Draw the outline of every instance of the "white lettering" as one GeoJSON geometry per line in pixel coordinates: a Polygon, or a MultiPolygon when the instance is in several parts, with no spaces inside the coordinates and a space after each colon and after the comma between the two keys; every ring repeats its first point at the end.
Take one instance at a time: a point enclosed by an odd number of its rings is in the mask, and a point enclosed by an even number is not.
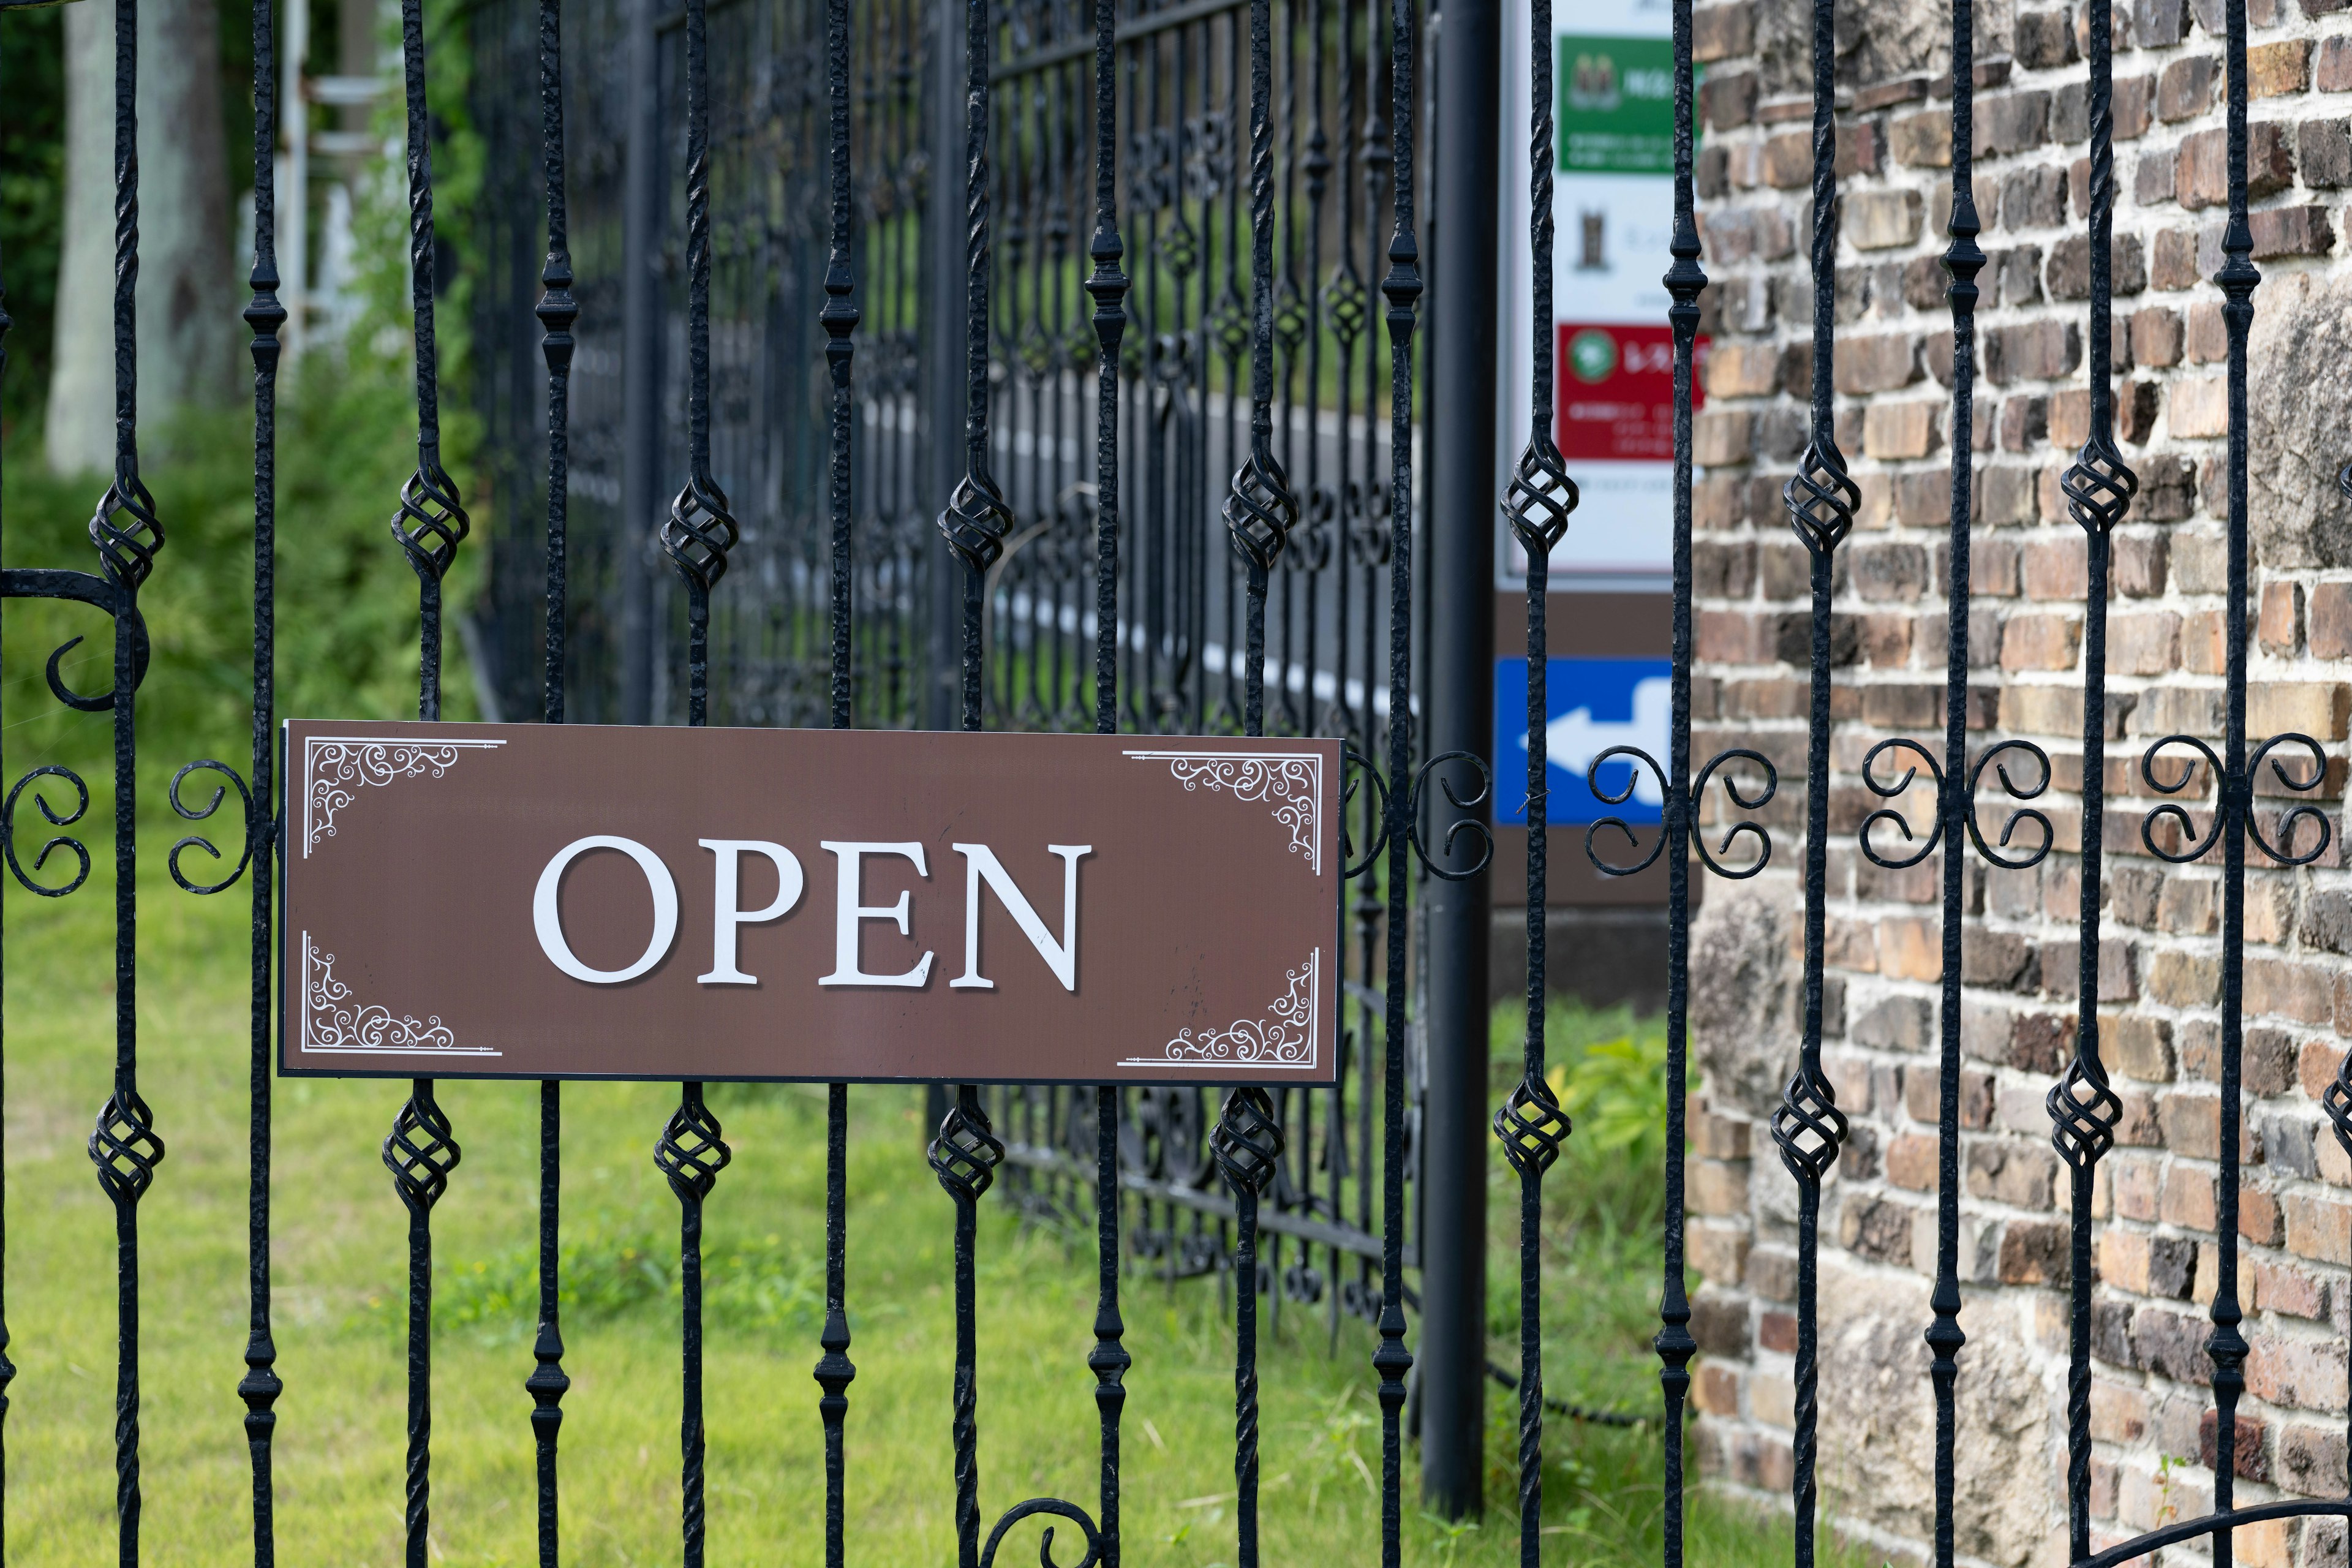
{"type": "Polygon", "coordinates": [[[674,939],[679,917],[676,886],[665,863],[645,845],[625,837],[600,835],[583,837],[564,847],[547,865],[538,881],[533,902],[534,925],[539,942],[547,957],[562,973],[593,984],[619,984],[646,973],[666,956],[674,939]],[[559,898],[562,877],[571,862],[583,853],[599,848],[616,849],[631,857],[646,876],[654,903],[654,929],[645,952],[636,962],[620,970],[604,971],[587,967],[572,952],[563,932],[559,898]]]}
{"type": "Polygon", "coordinates": [[[834,973],[819,978],[820,986],[880,986],[919,988],[926,984],[934,954],[927,949],[913,970],[894,974],[872,974],[859,969],[859,923],[871,920],[893,920],[900,935],[910,935],[910,892],[902,891],[895,904],[887,906],[862,906],[862,858],[888,854],[910,859],[918,876],[929,878],[923,847],[919,842],[863,842],[821,841],[821,847],[837,857],[836,964],[834,973]]]}
{"type": "Polygon", "coordinates": [[[792,852],[772,841],[706,839],[697,841],[716,855],[712,960],[710,971],[697,977],[701,984],[756,984],[756,977],[737,968],[739,928],[745,923],[762,923],[781,918],[795,906],[805,885],[802,867],[792,852]],[[777,870],[780,887],[774,899],[765,909],[749,912],[739,909],[740,858],[746,852],[765,857],[777,870]]]}
{"type": "Polygon", "coordinates": [[[1046,846],[1050,853],[1065,860],[1063,936],[1057,944],[1034,909],[986,845],[958,843],[951,847],[967,859],[966,957],[964,973],[950,982],[950,988],[994,989],[994,983],[981,975],[979,966],[982,882],[992,890],[1066,992],[1076,992],[1078,908],[1078,859],[1093,851],[1091,846],[1046,846]]]}

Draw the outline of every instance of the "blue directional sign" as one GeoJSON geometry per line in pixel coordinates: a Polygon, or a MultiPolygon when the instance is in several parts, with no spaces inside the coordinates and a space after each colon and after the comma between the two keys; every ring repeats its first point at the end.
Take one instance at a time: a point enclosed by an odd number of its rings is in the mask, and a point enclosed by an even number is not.
{"type": "MultiPolygon", "coordinates": [[[[1601,764],[1598,778],[1604,794],[1619,795],[1632,783],[1633,796],[1619,805],[1604,805],[1590,787],[1588,770],[1593,756],[1619,744],[1637,747],[1664,764],[1669,739],[1671,665],[1668,659],[1636,658],[1557,658],[1547,660],[1546,727],[1549,776],[1548,819],[1551,824],[1584,824],[1612,815],[1633,825],[1659,823],[1663,799],[1657,775],[1622,758],[1601,764]]],[[[1521,826],[1527,823],[1528,662],[1524,657],[1496,659],[1494,763],[1496,774],[1496,822],[1521,826]]]]}

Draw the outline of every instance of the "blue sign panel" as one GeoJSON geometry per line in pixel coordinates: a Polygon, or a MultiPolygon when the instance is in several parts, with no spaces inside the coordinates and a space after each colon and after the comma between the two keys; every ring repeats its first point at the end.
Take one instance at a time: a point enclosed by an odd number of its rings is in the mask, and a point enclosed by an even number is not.
{"type": "MultiPolygon", "coordinates": [[[[1620,758],[1601,764],[1599,783],[1604,794],[1618,795],[1633,784],[1633,796],[1618,805],[1605,805],[1594,795],[1588,776],[1591,757],[1614,746],[1635,746],[1664,764],[1667,758],[1672,667],[1668,659],[1635,658],[1555,658],[1547,661],[1547,745],[1550,777],[1548,818],[1551,824],[1586,824],[1608,816],[1633,824],[1657,824],[1663,804],[1658,777],[1647,768],[1620,758]]],[[[1527,825],[1528,661],[1522,657],[1496,660],[1494,766],[1496,772],[1496,820],[1500,825],[1527,825]]]]}

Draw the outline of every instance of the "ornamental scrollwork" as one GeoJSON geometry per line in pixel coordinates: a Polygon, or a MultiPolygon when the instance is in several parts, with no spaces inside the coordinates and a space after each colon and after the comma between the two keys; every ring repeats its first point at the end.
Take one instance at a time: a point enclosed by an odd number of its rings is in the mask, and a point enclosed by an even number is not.
{"type": "Polygon", "coordinates": [[[1200,1031],[1185,1028],[1169,1041],[1161,1057],[1128,1058],[1119,1065],[1131,1067],[1248,1065],[1254,1067],[1311,1069],[1317,1063],[1320,994],[1320,949],[1316,948],[1304,963],[1286,971],[1287,991],[1271,1005],[1263,1016],[1239,1019],[1225,1026],[1200,1031]]]}
{"type": "Polygon", "coordinates": [[[1125,752],[1129,759],[1169,762],[1172,776],[1189,792],[1203,789],[1234,795],[1235,799],[1272,804],[1274,818],[1288,830],[1290,851],[1305,855],[1314,874],[1319,877],[1322,867],[1319,823],[1322,759],[1318,753],[1147,751],[1125,752]]]}
{"type": "Polygon", "coordinates": [[[453,1033],[436,1015],[422,1020],[379,1005],[357,1003],[350,987],[332,974],[336,955],[318,950],[307,930],[300,936],[304,968],[299,1038],[301,1051],[344,1054],[422,1053],[494,1057],[501,1053],[481,1048],[460,1048],[453,1033]]]}
{"type": "Polygon", "coordinates": [[[501,741],[444,741],[313,736],[306,738],[303,836],[303,853],[306,859],[320,840],[336,836],[335,815],[353,803],[360,789],[388,784],[400,778],[443,777],[466,751],[496,749],[505,743],[501,741]]]}

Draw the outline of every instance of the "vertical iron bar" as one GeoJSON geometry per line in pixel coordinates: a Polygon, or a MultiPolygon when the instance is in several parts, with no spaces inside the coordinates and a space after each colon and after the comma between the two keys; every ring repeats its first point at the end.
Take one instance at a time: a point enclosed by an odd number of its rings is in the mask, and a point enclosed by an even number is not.
{"type": "MultiPolygon", "coordinates": [[[[542,351],[547,368],[549,470],[545,560],[544,720],[561,724],[565,719],[570,368],[575,344],[571,330],[578,315],[568,241],[560,0],[541,0],[539,22],[543,167],[547,209],[547,252],[541,276],[543,293],[534,311],[542,324],[542,351]]],[[[531,1416],[536,1452],[538,1552],[541,1568],[555,1568],[559,1561],[558,1443],[562,1418],[561,1402],[571,1383],[560,1365],[563,1351],[560,1313],[561,1084],[549,1079],[540,1085],[539,1304],[533,1369],[524,1385],[534,1400],[531,1416]]]]}
{"type": "Polygon", "coordinates": [[[1954,1549],[1957,1355],[1967,1341],[1958,1324],[1959,1129],[1963,934],[1969,795],[1966,774],[1972,481],[1973,313],[1978,297],[1975,278],[1986,260],[1975,239],[1980,226],[1973,201],[1973,0],[1953,0],[1951,205],[1944,262],[1950,278],[1948,298],[1953,319],[1952,454],[1948,545],[1945,752],[1938,803],[1944,845],[1938,1121],[1937,1265],[1930,1303],[1935,1319],[1926,1332],[1935,1404],[1935,1568],[1952,1568],[1954,1549]]]}
{"type": "Polygon", "coordinates": [[[1784,502],[1811,557],[1811,631],[1806,815],[1803,1032],[1800,1061],[1770,1121],[1773,1139],[1800,1191],[1792,1488],[1796,1568],[1812,1568],[1816,1549],[1818,1382],[1818,1237],[1822,1180],[1836,1158],[1847,1130],[1822,1062],[1831,705],[1831,608],[1834,549],[1851,529],[1859,495],[1834,440],[1832,374],[1834,348],[1834,271],[1837,235],[1836,132],[1833,100],[1835,0],[1815,0],[1813,11],[1813,146],[1811,405],[1809,444],[1784,491],[1784,502]]]}
{"type": "MultiPolygon", "coordinates": [[[[5,1353],[10,1339],[5,1321],[5,1048],[0,1048],[0,1436],[5,1436],[5,1423],[9,1405],[8,1391],[17,1370],[5,1353]]],[[[5,390],[7,354],[6,339],[13,321],[5,308],[5,266],[0,264],[0,392],[5,390]]],[[[0,1441],[0,1544],[5,1541],[5,1441],[0,1441]]],[[[267,186],[257,184],[257,237],[268,234],[266,202],[267,186]]],[[[5,971],[5,935],[0,933],[0,971],[5,971]]],[[[267,68],[267,57],[257,50],[257,71],[267,68]]],[[[0,1017],[0,1041],[5,1041],[5,1019],[0,1017]]],[[[257,1480],[257,1509],[260,1482],[257,1480]]],[[[5,506],[0,506],[0,515],[5,515],[5,506]]]]}
{"type": "Polygon", "coordinates": [[[956,1344],[951,1401],[959,1568],[979,1568],[980,1557],[976,1406],[975,1238],[977,1201],[990,1189],[1005,1146],[996,1139],[975,1086],[961,1085],[928,1152],[929,1163],[956,1205],[954,1242],[956,1344]]]}
{"type": "MultiPolygon", "coordinates": [[[[438,721],[441,704],[441,583],[470,526],[457,487],[441,465],[434,310],[436,248],[422,0],[402,0],[402,18],[418,454],[417,468],[404,487],[391,529],[420,582],[420,720],[438,721]]],[[[429,1522],[431,1397],[430,1359],[432,1294],[430,1213],[461,1156],[447,1119],[435,1101],[433,1080],[418,1077],[383,1147],[383,1156],[409,1215],[408,1384],[405,1559],[408,1568],[427,1568],[429,1522]]]]}
{"type": "Polygon", "coordinates": [[[243,313],[251,331],[255,408],[252,778],[247,832],[251,856],[251,959],[248,1164],[248,1288],[250,1306],[245,1373],[236,1390],[247,1407],[244,1423],[251,1458],[255,1566],[271,1568],[275,1562],[273,1446],[275,1401],[281,1392],[271,1326],[270,1227],[272,1135],[273,919],[275,834],[274,583],[276,377],[287,310],[278,298],[276,240],[277,46],[271,5],[252,7],[255,248],[249,278],[252,298],[243,313]]]}
{"type": "MultiPolygon", "coordinates": [[[[1674,211],[1669,268],[1664,279],[1673,301],[1668,313],[1674,348],[1673,596],[1669,744],[1662,825],[1668,886],[1666,1133],[1661,1330],[1654,1337],[1664,1403],[1664,1486],[1663,1558],[1664,1568],[1682,1568],[1685,1552],[1685,1406],[1690,1385],[1688,1363],[1696,1351],[1685,1284],[1685,1178],[1690,846],[1696,815],[1690,782],[1692,622],[1692,447],[1695,342],[1700,314],[1697,297],[1706,285],[1694,210],[1695,82],[1691,0],[1675,0],[1672,20],[1674,60],[1674,211]]],[[[1548,297],[1538,309],[1540,317],[1550,315],[1548,297]]],[[[1544,324],[1547,351],[1552,342],[1548,320],[1544,324]]]]}
{"type": "Polygon", "coordinates": [[[2092,1238],[2095,1162],[2111,1147],[2121,1109],[2100,1057],[2098,1006],[2105,790],[2106,609],[2112,528],[2122,520],[2137,482],[2113,445],[2111,332],[2111,237],[2114,178],[2110,16],[2095,5],[2088,16],[2090,149],[2087,215],[2091,298],[2088,339],[2089,437],[2060,481],[2073,517],[2086,531],[2086,548],[2077,1028],[2074,1059],[2047,1098],[2055,1149],[2070,1168],[2069,1358],[2067,1385],[2067,1489],[2070,1553],[2078,1562],[2090,1552],[2092,1238]]]}
{"type": "MultiPolygon", "coordinates": [[[[664,395],[660,370],[666,318],[659,272],[667,205],[661,189],[668,143],[662,129],[659,51],[655,12],[659,0],[625,0],[628,23],[625,52],[626,143],[622,208],[622,509],[629,532],[659,512],[662,490],[664,395]]],[[[625,547],[615,552],[620,586],[620,717],[625,723],[651,722],[655,642],[655,580],[636,550],[625,547]]]]}
{"type": "MultiPolygon", "coordinates": [[[[1492,1124],[1520,1182],[1518,1500],[1519,1555],[1523,1568],[1537,1568],[1540,1552],[1542,1404],[1540,1183],[1571,1129],[1546,1077],[1548,855],[1548,601],[1550,552],[1563,538],[1579,495],[1557,448],[1555,437],[1553,11],[1549,0],[1531,0],[1528,22],[1531,416],[1528,443],[1503,499],[1504,512],[1527,556],[1526,604],[1527,728],[1526,987],[1522,1079],[1492,1124]]],[[[1669,1564],[1679,1546],[1679,1425],[1670,1409],[1667,1429],[1669,1564]]],[[[1678,389],[1686,395],[1687,362],[1696,319],[1696,300],[1675,293],[1678,389]]],[[[1679,1202],[1669,1210],[1669,1297],[1679,1288],[1679,1202]]],[[[1687,172],[1677,185],[1677,244],[1687,223],[1687,172]]],[[[1678,38],[1686,33],[1687,0],[1677,8],[1678,38]]],[[[1668,287],[1704,285],[1669,273],[1668,287]]],[[[1686,110],[1677,132],[1687,138],[1686,110]]],[[[1691,265],[1677,248],[1678,267],[1691,265]]],[[[1670,1357],[1668,1378],[1680,1368],[1670,1357]]],[[[1678,147],[1687,165],[1686,139],[1678,147]]],[[[1680,773],[1667,781],[1670,796],[1680,773]]]]}
{"type": "MultiPolygon", "coordinates": [[[[1096,306],[1091,320],[1097,337],[1096,627],[1094,688],[1097,733],[1118,732],[1119,458],[1118,382],[1129,279],[1121,268],[1125,250],[1118,223],[1117,38],[1118,0],[1095,0],[1095,226],[1088,251],[1094,270],[1085,285],[1096,306]]],[[[1097,1378],[1099,1437],[1098,1520],[1104,1568],[1118,1568],[1120,1558],[1119,1468],[1123,1379],[1133,1359],[1123,1344],[1124,1325],[1119,1308],[1121,1192],[1118,1142],[1119,1089],[1106,1084],[1096,1089],[1097,1287],[1097,1342],[1087,1363],[1097,1378]]]]}
{"type": "Polygon", "coordinates": [[[115,288],[113,303],[117,448],[114,479],[89,521],[89,534],[115,588],[112,723],[114,779],[116,1049],[112,1092],[101,1110],[88,1147],[99,1181],[115,1208],[117,1237],[118,1354],[115,1432],[119,1559],[124,1568],[137,1564],[142,1500],[140,1465],[140,1292],[137,1207],[164,1152],[136,1085],[136,764],[135,718],[137,595],[163,535],[138,469],[135,313],[138,275],[137,0],[118,0],[115,16],[115,288]]]}
{"type": "MultiPolygon", "coordinates": [[[[709,410],[710,171],[707,0],[686,0],[688,418],[689,472],[659,533],[663,549],[687,584],[688,604],[688,725],[699,728],[708,721],[709,592],[724,574],[740,533],[724,492],[712,477],[709,410]]],[[[701,1239],[703,1205],[731,1154],[718,1118],[708,1110],[700,1081],[682,1082],[680,1102],[656,1142],[655,1160],[680,1202],[681,1324],[681,1531],[685,1568],[702,1568],[706,1531],[705,1438],[703,1421],[701,1239]]]]}
{"type": "MultiPolygon", "coordinates": [[[[1389,700],[1389,835],[1386,848],[1386,971],[1382,1186],[1382,1279],[1378,1345],[1372,1359],[1382,1412],[1382,1568],[1397,1568],[1401,1555],[1403,1378],[1413,1361],[1403,1342],[1404,1120],[1409,879],[1405,851],[1412,822],[1411,692],[1413,337],[1422,283],[1415,231],[1413,48],[1417,29],[1415,0],[1390,0],[1391,152],[1393,227],[1387,252],[1390,268],[1381,282],[1391,345],[1389,700]]],[[[1368,731],[1372,703],[1369,667],[1365,704],[1368,731]]]]}
{"type": "MultiPolygon", "coordinates": [[[[853,298],[851,133],[849,101],[850,40],[848,0],[826,0],[829,173],[828,256],[819,320],[827,336],[825,352],[831,384],[828,482],[831,514],[829,616],[831,637],[830,722],[837,730],[853,724],[853,370],[859,310],[853,298]]],[[[826,1487],[824,1525],[826,1568],[841,1568],[845,1559],[845,1479],[844,1441],[847,1388],[856,1371],[846,1354],[852,1339],[845,1310],[847,1086],[837,1081],[827,1086],[826,1149],[826,1307],[814,1376],[821,1390],[819,1412],[824,1433],[826,1487]]]]}
{"type": "MultiPolygon", "coordinates": [[[[2248,538],[2248,339],[2253,314],[2251,295],[2261,276],[2251,261],[2252,239],[2248,217],[2247,19],[2244,0],[2228,0],[2225,7],[2229,213],[2222,240],[2224,261],[2214,279],[2224,294],[2223,316],[2228,336],[2228,569],[2226,709],[2221,809],[2222,820],[2220,1173],[2215,1231],[2219,1259],[2209,1344],[2216,1412],[2214,1510],[2224,1516],[2233,1507],[2237,1405],[2245,1385],[2243,1366],[2250,1349],[2239,1327],[2243,1315],[2238,1294],[2245,862],[2245,840],[2252,828],[2252,786],[2246,758],[2248,538]]],[[[2212,1537],[2214,1568],[2231,1568],[2234,1535],[2225,1527],[2212,1537]]]]}

